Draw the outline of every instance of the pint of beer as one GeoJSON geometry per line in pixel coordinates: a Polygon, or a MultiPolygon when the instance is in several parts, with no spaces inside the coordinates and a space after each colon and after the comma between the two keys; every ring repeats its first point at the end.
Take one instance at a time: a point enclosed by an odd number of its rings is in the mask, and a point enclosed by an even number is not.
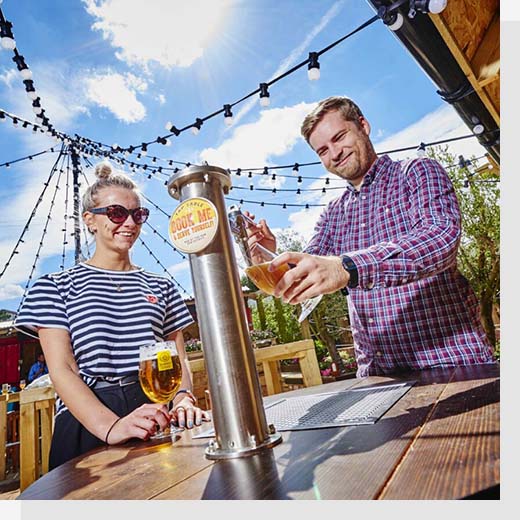
{"type": "Polygon", "coordinates": [[[259,289],[270,295],[274,295],[274,289],[278,282],[289,269],[288,263],[280,266],[275,270],[271,272],[268,270],[269,262],[265,262],[260,264],[250,266],[245,269],[246,274],[259,289]]]}
{"type": "Polygon", "coordinates": [[[182,375],[182,369],[178,354],[176,349],[175,342],[171,341],[154,343],[140,347],[139,374],[139,378],[141,386],[144,392],[151,401],[159,403],[166,403],[171,400],[180,386],[182,375]]]}

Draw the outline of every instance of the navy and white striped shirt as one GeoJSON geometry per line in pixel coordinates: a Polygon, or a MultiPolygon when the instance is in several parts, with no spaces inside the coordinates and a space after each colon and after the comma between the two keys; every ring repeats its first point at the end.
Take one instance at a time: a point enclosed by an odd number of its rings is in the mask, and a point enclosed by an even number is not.
{"type": "MultiPolygon", "coordinates": [[[[193,320],[184,302],[172,281],[165,277],[139,269],[131,271],[111,271],[81,263],[65,271],[45,275],[38,279],[31,288],[15,321],[15,328],[36,338],[38,327],[62,329],[70,333],[73,354],[82,377],[89,386],[98,378],[114,380],[137,372],[139,361],[139,347],[144,344],[165,339],[168,335],[189,325],[193,320]],[[117,291],[118,285],[123,290],[117,291]]],[[[57,414],[65,409],[63,402],[57,401],[57,414]]]]}
{"type": "Polygon", "coordinates": [[[468,282],[458,270],[456,260],[461,231],[461,220],[457,198],[449,177],[440,164],[430,159],[415,160],[406,165],[385,155],[377,159],[365,176],[358,192],[350,184],[342,195],[331,202],[321,216],[305,252],[325,256],[346,254],[352,258],[358,270],[359,282],[356,288],[349,289],[348,305],[358,367],[357,377],[388,374],[404,370],[428,368],[445,365],[463,365],[493,362],[492,348],[481,325],[478,301],[468,282]]]}

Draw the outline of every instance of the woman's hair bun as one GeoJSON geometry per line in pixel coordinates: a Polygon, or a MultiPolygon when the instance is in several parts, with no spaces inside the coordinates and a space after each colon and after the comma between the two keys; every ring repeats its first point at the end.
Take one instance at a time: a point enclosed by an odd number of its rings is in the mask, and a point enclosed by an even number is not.
{"type": "Polygon", "coordinates": [[[110,163],[106,161],[104,161],[98,164],[97,163],[95,170],[95,174],[98,178],[102,179],[107,178],[111,175],[113,171],[112,167],[110,163]]]}

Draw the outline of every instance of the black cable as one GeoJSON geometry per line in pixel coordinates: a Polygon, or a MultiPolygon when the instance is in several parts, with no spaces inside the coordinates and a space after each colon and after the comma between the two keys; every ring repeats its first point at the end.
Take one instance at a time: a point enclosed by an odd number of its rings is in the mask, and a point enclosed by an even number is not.
{"type": "Polygon", "coordinates": [[[62,144],[62,148],[59,155],[51,169],[51,171],[47,180],[44,184],[44,188],[41,193],[29,217],[15,246],[0,275],[0,279],[1,279],[8,267],[14,255],[18,253],[17,249],[20,243],[24,243],[23,238],[28,229],[30,224],[36,213],[37,209],[41,203],[44,195],[50,183],[50,181],[56,170],[56,167],[59,161],[63,154],[63,150],[64,146],[62,144]]]}

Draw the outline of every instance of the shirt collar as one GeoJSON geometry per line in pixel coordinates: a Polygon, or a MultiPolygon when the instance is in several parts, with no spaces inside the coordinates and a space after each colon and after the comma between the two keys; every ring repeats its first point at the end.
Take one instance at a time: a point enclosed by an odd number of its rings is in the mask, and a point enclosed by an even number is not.
{"type": "MultiPolygon", "coordinates": [[[[392,162],[391,158],[386,154],[377,158],[371,166],[365,175],[362,182],[360,189],[364,187],[368,187],[372,183],[385,171],[392,162]]],[[[355,188],[347,181],[347,187],[350,191],[355,192],[355,188]]]]}

